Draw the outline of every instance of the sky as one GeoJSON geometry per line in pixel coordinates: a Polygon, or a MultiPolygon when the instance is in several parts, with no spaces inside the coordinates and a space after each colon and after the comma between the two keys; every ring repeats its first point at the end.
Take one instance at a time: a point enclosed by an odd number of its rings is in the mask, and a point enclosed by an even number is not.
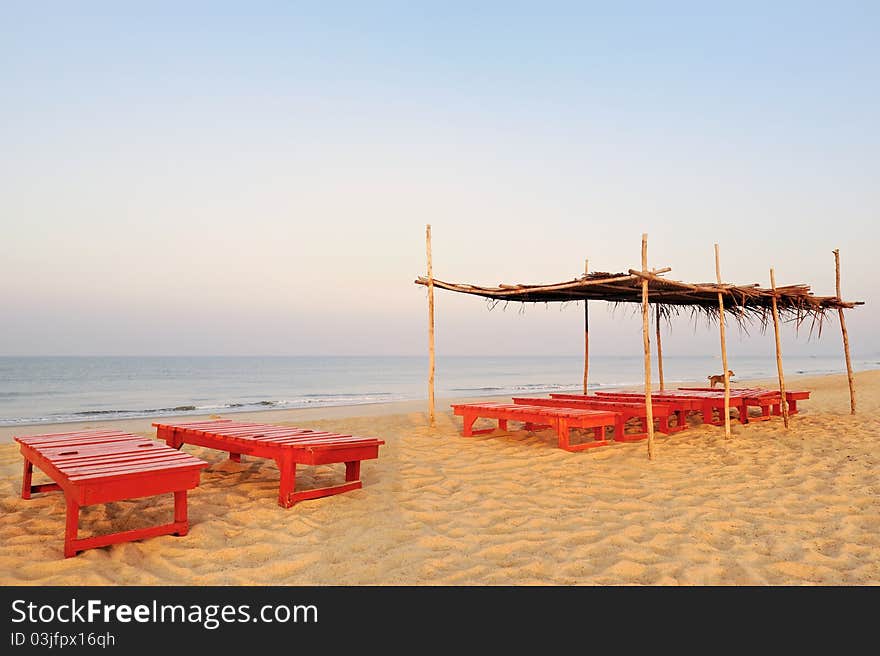
{"type": "MultiPolygon", "coordinates": [[[[5,1],[0,8],[0,355],[423,355],[427,346],[426,290],[412,282],[425,272],[425,225],[432,224],[434,276],[444,280],[478,284],[559,282],[590,270],[616,272],[640,265],[641,234],[648,233],[649,266],[672,267],[669,277],[694,282],[714,280],[714,243],[719,243],[724,281],[767,285],[774,266],[778,284],[807,283],[820,295],[834,295],[834,248],[840,248],[844,298],[867,302],[846,315],[854,353],[879,352],[880,311],[875,304],[878,219],[880,4],[873,2],[598,3],[582,2],[262,2],[42,3],[5,1]]],[[[437,354],[578,354],[582,347],[582,305],[488,308],[481,299],[437,291],[437,354]]],[[[629,308],[591,305],[591,353],[610,355],[641,354],[641,319],[629,308]]],[[[718,353],[718,328],[682,317],[664,327],[664,354],[718,353]]],[[[842,348],[835,316],[819,338],[784,327],[784,353],[831,355],[842,348]]],[[[773,335],[729,330],[732,353],[772,354],[773,335]]]]}

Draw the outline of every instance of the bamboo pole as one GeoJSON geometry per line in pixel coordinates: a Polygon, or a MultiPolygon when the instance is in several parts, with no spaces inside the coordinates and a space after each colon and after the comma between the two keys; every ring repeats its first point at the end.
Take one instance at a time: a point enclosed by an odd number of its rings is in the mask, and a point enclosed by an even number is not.
{"type": "MultiPolygon", "coordinates": [[[[589,359],[589,321],[588,300],[584,299],[584,323],[585,333],[584,356],[583,392],[585,396],[588,392],[588,381],[589,359]]],[[[585,275],[589,273],[588,266],[588,259],[585,259],[585,275]]]]}
{"type": "MultiPolygon", "coordinates": [[[[647,444],[649,461],[654,459],[654,440],[653,413],[651,393],[651,376],[649,328],[648,279],[642,278],[642,285],[643,340],[645,373],[645,388],[646,422],[648,435],[647,444]]],[[[643,233],[641,251],[642,271],[647,272],[647,233],[643,233]]]]}
{"type": "Polygon", "coordinates": [[[657,354],[658,360],[659,388],[661,392],[665,390],[663,368],[660,321],[661,323],[660,306],[658,303],[656,309],[656,320],[655,318],[656,328],[657,354]]]}
{"type": "Polygon", "coordinates": [[[789,421],[788,404],[786,399],[786,395],[780,336],[776,292],[775,273],[771,266],[770,273],[771,288],[773,292],[772,303],[772,313],[774,325],[777,367],[781,402],[780,405],[785,429],[789,429],[789,421]]]}
{"type": "Polygon", "coordinates": [[[434,332],[434,292],[432,262],[431,239],[431,226],[427,223],[426,230],[426,247],[427,263],[428,285],[428,310],[429,364],[428,393],[429,418],[430,426],[433,427],[436,425],[435,413],[435,355],[434,332]]]}
{"type": "MultiPolygon", "coordinates": [[[[856,405],[854,379],[851,361],[848,336],[843,309],[838,307],[839,319],[842,333],[845,355],[850,396],[851,414],[856,414],[856,405]]],[[[836,289],[837,298],[841,300],[840,270],[839,253],[839,249],[835,249],[833,252],[835,259],[836,289]]]]}
{"type": "MultiPolygon", "coordinates": [[[[728,366],[726,349],[725,326],[725,320],[723,294],[719,290],[718,297],[720,314],[719,315],[720,337],[724,383],[724,416],[725,438],[731,437],[730,416],[730,385],[728,373],[728,366]]],[[[719,246],[716,242],[714,246],[715,250],[715,261],[717,284],[722,285],[720,269],[720,263],[719,246]]],[[[741,411],[745,411],[744,407],[741,411]]]]}

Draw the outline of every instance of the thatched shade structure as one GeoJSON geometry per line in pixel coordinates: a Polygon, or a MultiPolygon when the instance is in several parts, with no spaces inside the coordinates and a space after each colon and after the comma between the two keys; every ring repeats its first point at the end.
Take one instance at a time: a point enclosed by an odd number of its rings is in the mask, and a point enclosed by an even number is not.
{"type": "MultiPolygon", "coordinates": [[[[670,268],[648,270],[646,252],[647,234],[642,234],[642,269],[617,273],[593,272],[568,281],[544,285],[502,284],[494,287],[448,282],[434,278],[431,271],[430,230],[428,225],[428,277],[420,276],[414,283],[428,287],[430,320],[429,341],[430,366],[429,399],[430,416],[434,414],[433,401],[434,346],[433,337],[433,288],[483,297],[493,306],[499,302],[546,303],[585,302],[585,349],[584,394],[587,390],[588,346],[589,342],[586,302],[592,300],[642,305],[646,381],[645,394],[648,429],[648,454],[652,457],[653,428],[651,420],[650,353],[648,331],[649,301],[655,305],[657,320],[658,361],[662,361],[659,345],[659,319],[688,311],[719,322],[722,358],[724,364],[725,434],[730,435],[728,408],[730,385],[726,362],[725,330],[726,319],[729,315],[742,326],[757,322],[763,330],[772,321],[776,335],[776,346],[781,395],[785,391],[778,334],[780,320],[795,321],[798,327],[808,318],[812,320],[811,331],[817,322],[820,336],[826,312],[837,311],[840,317],[850,385],[851,407],[855,413],[855,397],[843,311],[865,303],[861,301],[845,301],[840,298],[839,262],[836,263],[838,280],[836,296],[815,296],[806,284],[776,287],[771,271],[771,288],[762,288],[759,284],[734,285],[721,282],[718,245],[715,245],[716,282],[688,283],[662,277],[670,268]]],[[[659,366],[662,390],[662,362],[659,366]]]]}
{"type": "MultiPolygon", "coordinates": [[[[642,303],[642,279],[647,279],[652,303],[661,306],[661,312],[673,313],[680,309],[690,309],[704,312],[711,317],[719,314],[718,293],[723,294],[725,310],[738,320],[755,319],[765,324],[772,311],[774,295],[780,316],[801,323],[806,317],[821,320],[826,312],[853,308],[863,301],[844,301],[835,296],[814,296],[806,284],[777,287],[775,295],[772,289],[762,288],[757,284],[747,285],[735,285],[711,283],[687,283],[660,277],[668,268],[645,273],[631,269],[626,273],[593,272],[572,280],[547,285],[517,285],[501,284],[496,287],[486,287],[469,284],[451,283],[434,278],[433,287],[483,297],[496,302],[544,303],[589,300],[601,300],[617,303],[642,303]]],[[[414,283],[427,286],[428,279],[420,276],[414,283]]]]}

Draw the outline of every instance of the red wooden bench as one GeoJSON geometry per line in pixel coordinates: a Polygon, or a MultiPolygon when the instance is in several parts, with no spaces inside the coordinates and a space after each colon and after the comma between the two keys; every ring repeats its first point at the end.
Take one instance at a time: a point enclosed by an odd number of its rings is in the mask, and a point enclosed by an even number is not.
{"type": "MultiPolygon", "coordinates": [[[[664,392],[652,392],[652,401],[659,401],[663,403],[681,403],[686,405],[689,411],[693,410],[701,414],[703,422],[712,425],[723,425],[724,421],[722,415],[717,421],[714,417],[714,411],[718,410],[723,416],[723,409],[724,405],[723,394],[720,398],[716,395],[696,391],[674,390],[665,390],[664,392]]],[[[624,399],[639,399],[644,400],[644,393],[638,392],[616,391],[596,391],[597,395],[604,397],[624,399]]],[[[743,399],[738,397],[730,397],[730,407],[736,409],[741,422],[746,424],[743,399]]]]}
{"type": "Polygon", "coordinates": [[[186,535],[188,531],[187,506],[187,491],[199,485],[200,470],[208,466],[206,462],[188,454],[178,452],[159,441],[109,429],[15,437],[24,458],[24,466],[21,497],[28,500],[34,492],[63,491],[66,499],[67,513],[64,548],[64,557],[71,557],[83,550],[167,534],[186,535]],[[173,491],[175,503],[174,522],[167,524],[78,539],[79,510],[83,506],[161,494],[173,491]],[[55,482],[32,485],[34,464],[55,482]]]}
{"type": "Polygon", "coordinates": [[[491,433],[496,429],[472,430],[473,425],[477,418],[498,419],[498,429],[507,430],[507,421],[512,420],[525,423],[527,430],[542,427],[548,427],[556,430],[558,438],[558,447],[568,451],[577,451],[607,445],[605,437],[605,427],[613,427],[615,439],[623,433],[622,415],[614,412],[588,409],[543,407],[543,406],[486,402],[482,403],[452,404],[454,414],[463,417],[463,436],[470,436],[491,433]],[[571,445],[569,430],[573,428],[594,428],[594,441],[571,445]]]}
{"type": "MultiPolygon", "coordinates": [[[[779,407],[781,397],[779,392],[775,390],[743,388],[730,388],[730,398],[742,398],[743,404],[742,422],[747,423],[751,421],[764,421],[771,419],[771,411],[773,407],[779,407]],[[748,407],[758,407],[762,413],[758,416],[749,416],[748,407]]],[[[684,391],[700,393],[717,397],[723,399],[725,390],[716,388],[692,388],[684,387],[679,389],[684,391]]]]}
{"type": "MultiPolygon", "coordinates": [[[[702,403],[699,399],[688,397],[670,397],[656,393],[652,393],[652,403],[661,403],[668,406],[676,413],[679,425],[684,429],[688,426],[686,419],[691,411],[702,415],[704,409],[702,403]]],[[[644,404],[644,393],[624,391],[615,392],[605,391],[596,393],[596,398],[644,404]]],[[[573,398],[581,398],[585,395],[559,395],[564,397],[569,396],[573,398]]]]}
{"type": "Polygon", "coordinates": [[[288,508],[300,501],[328,496],[361,488],[360,465],[362,460],[377,458],[379,446],[384,444],[384,440],[278,425],[236,422],[228,419],[183,423],[154,423],[158,437],[177,449],[186,443],[229,452],[231,460],[239,461],[242,455],[274,459],[280,471],[279,505],[288,508]],[[344,484],[295,492],[296,464],[320,465],[345,462],[346,470],[344,484]]]}
{"type": "MultiPolygon", "coordinates": [[[[553,405],[565,407],[580,407],[609,410],[622,413],[624,424],[632,418],[640,419],[643,431],[647,431],[647,414],[645,404],[634,399],[619,399],[579,394],[551,393],[549,400],[541,399],[543,405],[553,405]]],[[[652,407],[653,417],[658,420],[658,431],[667,434],[684,430],[687,426],[685,419],[688,411],[680,404],[658,402],[652,399],[652,407]],[[669,420],[670,416],[676,416],[676,422],[674,426],[670,425],[669,420]]],[[[637,437],[632,435],[626,437],[638,439],[643,439],[647,437],[646,432],[637,437]]]]}
{"type": "MultiPolygon", "coordinates": [[[[761,388],[734,388],[730,390],[732,391],[751,393],[752,398],[756,400],[765,400],[769,397],[774,397],[775,402],[771,404],[772,414],[777,416],[781,414],[780,401],[780,394],[778,390],[774,390],[761,388]]],[[[797,401],[809,399],[811,392],[807,390],[786,390],[786,398],[789,408],[789,415],[798,414],[797,401]]],[[[716,388],[678,388],[683,390],[715,392],[720,392],[723,396],[723,391],[716,388]]],[[[769,413],[763,412],[764,405],[761,405],[762,409],[762,415],[769,415],[769,413]]],[[[753,405],[760,405],[758,402],[753,405]]],[[[760,418],[767,418],[763,416],[760,418]]]]}
{"type": "MultiPolygon", "coordinates": [[[[797,400],[806,400],[810,398],[810,391],[805,390],[791,391],[786,390],[786,398],[789,408],[788,414],[793,415],[799,412],[797,405],[797,400]]],[[[781,414],[780,408],[777,404],[773,409],[773,412],[776,416],[781,414]]]]}

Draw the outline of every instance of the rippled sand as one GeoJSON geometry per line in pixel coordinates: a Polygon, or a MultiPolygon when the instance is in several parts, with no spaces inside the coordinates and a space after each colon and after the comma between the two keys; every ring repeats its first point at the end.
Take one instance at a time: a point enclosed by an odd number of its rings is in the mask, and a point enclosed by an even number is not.
{"type": "MultiPolygon", "coordinates": [[[[880,585],[880,419],[880,371],[857,374],[860,414],[850,417],[845,376],[792,379],[788,387],[814,390],[786,433],[780,420],[733,427],[733,439],[725,440],[722,429],[698,425],[670,437],[658,435],[656,460],[648,462],[644,443],[624,443],[578,453],[560,451],[551,432],[528,433],[519,430],[472,438],[460,437],[461,420],[441,405],[435,431],[427,427],[423,404],[397,404],[355,412],[320,410],[293,416],[298,425],[384,438],[379,458],[362,463],[363,489],[282,509],[276,503],[278,472],[273,462],[245,457],[239,465],[220,452],[188,446],[184,449],[212,463],[189,496],[191,531],[186,537],[167,536],[87,551],[74,558],[63,559],[64,502],[59,492],[20,500],[21,460],[16,444],[0,443],[0,583],[18,585],[394,584],[411,585],[485,584],[692,585],[880,585]]],[[[82,512],[81,533],[122,530],[169,519],[173,499],[168,495],[88,507],[82,512]]],[[[297,490],[342,480],[343,465],[299,469],[297,490]]],[[[115,422],[114,426],[154,436],[148,422],[115,422]]],[[[292,416],[269,412],[259,419],[287,423],[292,416]]]]}

